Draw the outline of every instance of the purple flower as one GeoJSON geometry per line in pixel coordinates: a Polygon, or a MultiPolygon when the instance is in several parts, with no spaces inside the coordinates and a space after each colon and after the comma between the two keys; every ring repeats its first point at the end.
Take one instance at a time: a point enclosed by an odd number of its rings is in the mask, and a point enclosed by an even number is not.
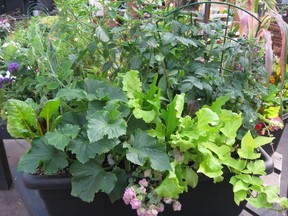
{"type": "Polygon", "coordinates": [[[8,83],[12,80],[10,78],[6,77],[4,78],[3,78],[2,82],[8,83]]]}
{"type": "Polygon", "coordinates": [[[123,195],[123,199],[126,205],[128,205],[131,201],[132,199],[136,197],[136,194],[133,188],[131,187],[127,187],[129,188],[126,188],[124,193],[123,195]]]}
{"type": "Polygon", "coordinates": [[[8,65],[8,70],[10,73],[17,72],[19,67],[19,64],[17,62],[13,62],[8,65]]]}

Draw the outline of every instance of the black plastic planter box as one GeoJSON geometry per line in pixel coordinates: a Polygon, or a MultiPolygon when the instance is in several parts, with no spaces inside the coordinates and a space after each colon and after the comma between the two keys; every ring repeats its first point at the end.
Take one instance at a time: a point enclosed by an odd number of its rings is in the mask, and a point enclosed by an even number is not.
{"type": "MultiPolygon", "coordinates": [[[[39,193],[45,204],[50,216],[64,216],[62,215],[76,216],[83,215],[88,216],[92,215],[103,216],[117,215],[122,216],[128,216],[137,215],[135,210],[131,210],[130,206],[125,205],[123,201],[119,200],[112,204],[106,194],[97,194],[93,202],[91,203],[86,203],[70,195],[71,187],[71,182],[69,177],[49,176],[42,176],[26,174],[23,174],[24,185],[30,189],[38,190],[39,193]]],[[[213,216],[217,215],[226,216],[236,216],[240,214],[244,208],[246,204],[245,202],[240,203],[240,206],[237,206],[234,201],[234,195],[232,191],[232,186],[229,182],[229,178],[220,183],[214,184],[211,179],[207,180],[201,179],[196,188],[180,196],[180,201],[182,205],[182,210],[179,212],[174,212],[171,206],[165,206],[165,212],[159,215],[171,216],[173,215],[184,216],[190,215],[213,216]]],[[[273,173],[274,166],[273,161],[265,151],[261,150],[263,160],[265,161],[267,174],[273,173]]]]}

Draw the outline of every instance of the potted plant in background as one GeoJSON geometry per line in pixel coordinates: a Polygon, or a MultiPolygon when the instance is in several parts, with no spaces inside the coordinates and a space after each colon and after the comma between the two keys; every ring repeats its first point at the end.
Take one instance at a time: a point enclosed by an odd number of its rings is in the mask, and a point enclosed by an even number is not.
{"type": "Polygon", "coordinates": [[[111,2],[103,19],[98,20],[91,17],[92,11],[87,11],[86,6],[77,1],[57,1],[59,13],[56,17],[31,19],[24,30],[19,29],[7,39],[6,44],[2,50],[4,64],[15,62],[19,64],[17,72],[13,74],[13,81],[3,86],[5,107],[3,113],[7,120],[7,128],[12,137],[25,139],[32,144],[30,150],[21,157],[18,169],[35,175],[25,175],[26,183],[31,189],[39,179],[40,192],[50,210],[51,215],[63,215],[59,207],[65,207],[67,201],[60,201],[62,197],[68,197],[83,207],[77,207],[73,203],[63,210],[70,215],[81,213],[88,215],[84,210],[105,214],[118,208],[117,212],[131,212],[130,206],[140,215],[156,215],[164,210],[166,214],[181,210],[181,201],[184,206],[179,213],[184,215],[193,208],[197,212],[207,215],[206,210],[219,211],[226,215],[237,214],[241,211],[234,202],[243,207],[247,201],[256,207],[273,208],[273,204],[279,204],[280,210],[287,209],[287,199],[277,196],[277,188],[270,186],[264,186],[260,176],[270,172],[273,165],[265,153],[258,150],[262,145],[269,143],[273,139],[260,136],[254,138],[249,128],[249,120],[245,124],[240,108],[256,112],[261,99],[254,100],[256,92],[263,89],[263,65],[262,50],[252,42],[244,38],[228,43],[223,47],[219,43],[223,34],[222,22],[199,23],[194,26],[180,22],[171,16],[163,19],[165,11],[157,10],[151,4],[144,7],[153,16],[148,20],[141,20],[145,13],[139,8],[138,20],[134,19],[127,13],[124,18],[117,15],[118,2],[111,2]],[[219,67],[223,48],[226,52],[224,56],[227,66],[231,55],[234,60],[228,75],[219,74],[219,67]],[[219,203],[214,205],[206,200],[210,197],[212,200],[223,201],[226,207],[228,201],[234,209],[219,209],[219,203]],[[105,24],[114,18],[122,19],[122,24],[112,29],[105,28],[105,24]],[[211,188],[225,188],[227,184],[230,190],[221,190],[221,199],[211,196],[211,188]],[[59,194],[49,197],[51,187],[66,192],[63,196],[59,194]],[[108,201],[108,196],[112,202],[121,199],[110,208],[102,203],[108,201]],[[55,185],[44,186],[42,177],[55,185]],[[202,193],[207,203],[196,201],[202,193]],[[54,181],[55,174],[65,182],[54,181]],[[256,82],[250,82],[251,75],[255,75],[256,82]],[[211,36],[210,41],[200,30],[211,36]],[[84,204],[81,200],[94,203],[90,205],[84,204]],[[189,208],[183,203],[187,198],[189,208]],[[255,50],[249,57],[249,49],[255,50]],[[173,208],[169,208],[165,204],[171,204],[173,208]],[[204,187],[212,187],[205,191],[204,187]]]}

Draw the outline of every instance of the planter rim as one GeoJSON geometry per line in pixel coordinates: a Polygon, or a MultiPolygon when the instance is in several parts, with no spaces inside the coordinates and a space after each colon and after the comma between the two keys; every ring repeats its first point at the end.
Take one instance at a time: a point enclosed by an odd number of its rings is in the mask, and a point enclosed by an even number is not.
{"type": "Polygon", "coordinates": [[[30,189],[44,190],[49,189],[71,189],[71,178],[70,176],[52,175],[40,175],[25,173],[23,173],[23,180],[25,187],[29,188],[30,189]]]}

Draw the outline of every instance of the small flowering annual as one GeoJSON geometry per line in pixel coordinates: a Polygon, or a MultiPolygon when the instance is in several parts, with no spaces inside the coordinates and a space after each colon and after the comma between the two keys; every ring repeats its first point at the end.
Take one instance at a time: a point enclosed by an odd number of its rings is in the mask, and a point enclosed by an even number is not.
{"type": "MultiPolygon", "coordinates": [[[[180,211],[182,206],[180,202],[177,200],[169,198],[165,198],[160,196],[155,193],[155,188],[151,182],[150,178],[146,177],[144,177],[136,183],[129,187],[127,187],[123,195],[123,199],[126,205],[130,204],[132,209],[136,210],[138,216],[157,216],[159,212],[160,213],[164,211],[164,203],[167,204],[171,204],[173,208],[174,211],[180,211]]],[[[153,175],[151,171],[152,170],[150,170],[145,173],[148,174],[149,172],[149,175],[143,175],[146,176],[151,176],[153,175]]]]}
{"type": "Polygon", "coordinates": [[[19,67],[19,64],[17,62],[13,62],[9,64],[8,67],[8,71],[11,73],[17,72],[19,67]]]}

